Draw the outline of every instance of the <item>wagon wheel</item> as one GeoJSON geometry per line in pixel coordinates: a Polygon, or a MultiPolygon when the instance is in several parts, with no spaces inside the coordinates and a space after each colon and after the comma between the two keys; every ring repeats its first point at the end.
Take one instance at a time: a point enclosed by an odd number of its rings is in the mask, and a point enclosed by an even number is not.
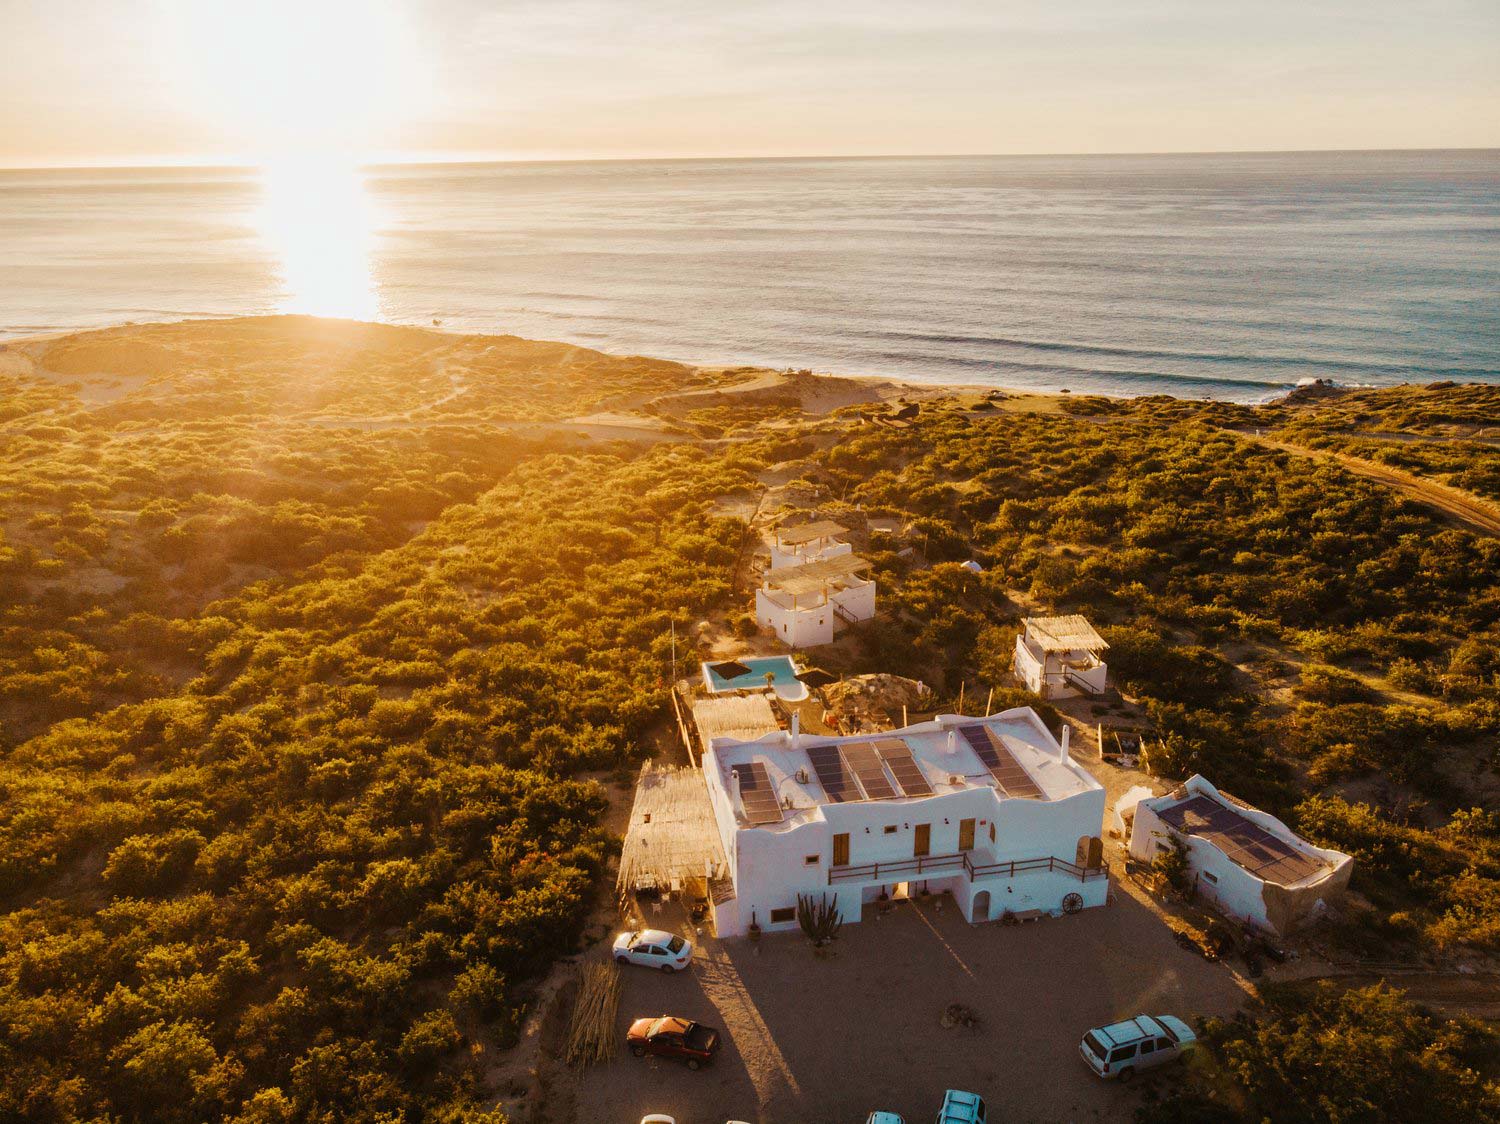
{"type": "Polygon", "coordinates": [[[1075,914],[1082,910],[1084,906],[1084,901],[1082,895],[1076,892],[1070,892],[1062,899],[1062,909],[1065,914],[1075,914]]]}

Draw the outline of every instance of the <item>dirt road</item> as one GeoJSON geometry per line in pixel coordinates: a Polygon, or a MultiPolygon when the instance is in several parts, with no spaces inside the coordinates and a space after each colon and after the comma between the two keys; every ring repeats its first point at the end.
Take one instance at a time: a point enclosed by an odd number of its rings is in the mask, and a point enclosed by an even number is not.
{"type": "Polygon", "coordinates": [[[1239,435],[1250,441],[1294,455],[1316,460],[1333,461],[1357,475],[1382,483],[1423,504],[1436,509],[1471,528],[1492,536],[1500,536],[1500,507],[1462,490],[1386,465],[1344,453],[1311,449],[1251,432],[1236,430],[1239,435]]]}

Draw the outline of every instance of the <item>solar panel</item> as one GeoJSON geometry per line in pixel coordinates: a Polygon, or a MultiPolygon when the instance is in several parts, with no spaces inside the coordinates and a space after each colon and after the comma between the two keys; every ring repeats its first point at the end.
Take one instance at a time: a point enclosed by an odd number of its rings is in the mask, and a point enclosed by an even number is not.
{"type": "Polygon", "coordinates": [[[906,796],[924,796],[933,794],[933,789],[925,778],[906,743],[897,739],[885,739],[873,744],[887,765],[897,784],[906,796]]]}
{"type": "Polygon", "coordinates": [[[781,823],[783,817],[781,808],[764,763],[758,761],[731,766],[731,770],[738,779],[740,796],[748,822],[753,826],[781,823]]]}
{"type": "Polygon", "coordinates": [[[899,794],[888,780],[874,745],[868,742],[842,744],[841,750],[846,764],[858,780],[868,800],[894,799],[899,794]]]}
{"type": "Polygon", "coordinates": [[[808,752],[808,757],[815,770],[818,780],[832,803],[862,800],[863,795],[853,775],[845,764],[837,745],[824,744],[812,747],[808,752]]]}
{"type": "Polygon", "coordinates": [[[1161,819],[1179,831],[1204,838],[1218,847],[1235,863],[1263,880],[1290,885],[1324,868],[1325,864],[1295,848],[1235,811],[1206,796],[1199,795],[1161,813],[1161,819]]]}
{"type": "Polygon", "coordinates": [[[981,724],[961,727],[961,732],[1007,796],[1031,799],[1045,799],[1045,794],[990,727],[981,724]]]}

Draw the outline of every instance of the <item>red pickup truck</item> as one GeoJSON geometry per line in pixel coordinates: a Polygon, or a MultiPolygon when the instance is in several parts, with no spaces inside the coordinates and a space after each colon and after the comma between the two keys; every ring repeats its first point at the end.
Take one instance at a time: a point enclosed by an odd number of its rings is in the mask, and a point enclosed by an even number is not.
{"type": "Polygon", "coordinates": [[[721,1036],[717,1030],[684,1018],[663,1016],[655,1018],[643,1018],[634,1020],[626,1036],[631,1053],[638,1057],[653,1055],[683,1059],[689,1069],[696,1070],[711,1062],[721,1046],[721,1036]]]}

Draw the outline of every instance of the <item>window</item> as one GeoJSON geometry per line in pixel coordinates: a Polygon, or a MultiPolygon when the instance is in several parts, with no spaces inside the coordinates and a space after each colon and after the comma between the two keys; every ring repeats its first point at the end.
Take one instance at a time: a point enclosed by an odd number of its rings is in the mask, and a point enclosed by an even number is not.
{"type": "Polygon", "coordinates": [[[671,953],[676,953],[681,951],[685,944],[684,938],[674,935],[668,943],[667,948],[671,953]]]}
{"type": "Polygon", "coordinates": [[[884,834],[895,834],[898,830],[896,825],[888,825],[883,828],[884,834]]]}
{"type": "Polygon", "coordinates": [[[1155,1043],[1158,1050],[1165,1050],[1170,1048],[1172,1044],[1167,1038],[1158,1038],[1155,1043]]]}
{"type": "Polygon", "coordinates": [[[810,854],[805,856],[805,865],[818,865],[820,858],[817,854],[810,854]]]}
{"type": "Polygon", "coordinates": [[[996,840],[996,828],[993,822],[989,826],[989,838],[992,845],[996,840]]]}
{"type": "Polygon", "coordinates": [[[786,923],[795,920],[796,912],[795,907],[787,907],[779,909],[773,909],[770,915],[771,923],[774,924],[786,923]]]}
{"type": "Polygon", "coordinates": [[[1218,878],[1210,872],[1204,871],[1202,872],[1202,877],[1212,884],[1217,884],[1218,878]]]}
{"type": "Polygon", "coordinates": [[[1146,1041],[1140,1044],[1139,1051],[1142,1056],[1153,1053],[1156,1049],[1154,1040],[1146,1041]]]}
{"type": "Polygon", "coordinates": [[[832,866],[844,866],[849,864],[850,858],[850,837],[848,833],[838,833],[833,836],[833,851],[832,866]]]}
{"type": "Polygon", "coordinates": [[[1132,1059],[1136,1056],[1136,1046],[1134,1044],[1117,1048],[1111,1053],[1109,1061],[1113,1064],[1132,1059]]]}

